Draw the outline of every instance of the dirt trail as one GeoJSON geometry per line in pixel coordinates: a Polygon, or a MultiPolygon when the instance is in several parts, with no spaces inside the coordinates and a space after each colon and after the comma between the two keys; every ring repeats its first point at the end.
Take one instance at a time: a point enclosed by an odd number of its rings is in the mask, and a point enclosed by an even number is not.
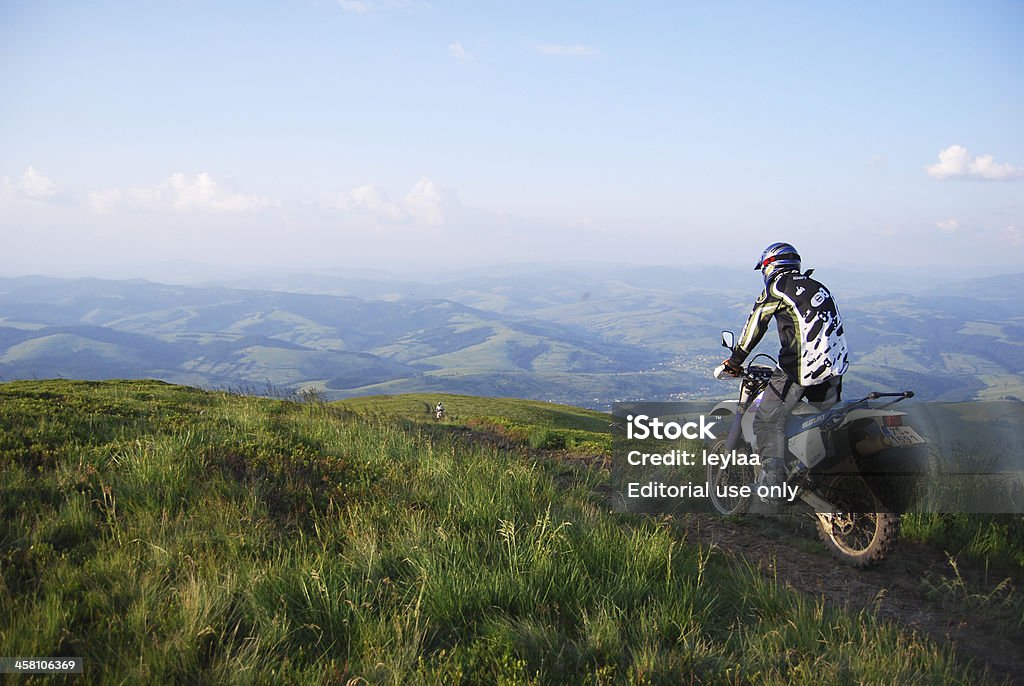
{"type": "MultiPolygon", "coordinates": [[[[784,586],[823,600],[831,606],[855,611],[867,610],[909,632],[926,637],[939,644],[950,644],[959,658],[989,672],[995,680],[1024,686],[1024,629],[1007,630],[1006,625],[993,620],[961,596],[960,602],[943,602],[942,591],[929,597],[929,588],[957,588],[957,571],[968,588],[992,588],[1006,576],[986,575],[986,571],[961,561],[955,571],[942,551],[900,539],[893,554],[883,564],[862,571],[831,559],[811,532],[797,530],[798,518],[748,515],[738,521],[713,515],[687,515],[673,519],[688,538],[750,563],[784,586]]],[[[462,440],[548,459],[557,459],[592,465],[607,466],[607,457],[571,455],[561,451],[533,451],[498,434],[474,429],[453,432],[462,440]]],[[[1018,589],[1024,586],[1024,578],[1010,581],[1018,589]]]]}
{"type": "MultiPolygon", "coordinates": [[[[787,538],[775,538],[785,526],[768,518],[753,516],[738,522],[711,515],[689,515],[678,520],[686,532],[702,544],[713,546],[727,554],[745,559],[781,584],[810,595],[823,598],[831,605],[856,610],[867,609],[909,631],[926,636],[939,644],[950,643],[960,659],[972,661],[977,667],[987,667],[993,676],[1013,684],[1024,684],[1024,636],[1019,632],[1014,636],[979,612],[951,607],[929,597],[925,579],[956,581],[955,572],[946,556],[926,546],[901,540],[891,558],[876,567],[861,571],[839,563],[827,556],[800,549],[800,542],[813,540],[806,534],[782,531],[787,538]]],[[[983,570],[959,564],[959,572],[968,583],[985,578],[983,570]]],[[[988,577],[987,584],[991,588],[1002,579],[988,577]]]]}

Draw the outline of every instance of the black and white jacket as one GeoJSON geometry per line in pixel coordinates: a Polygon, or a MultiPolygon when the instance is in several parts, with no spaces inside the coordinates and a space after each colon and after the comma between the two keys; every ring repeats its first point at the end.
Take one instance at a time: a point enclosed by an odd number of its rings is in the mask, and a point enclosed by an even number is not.
{"type": "Polygon", "coordinates": [[[781,343],[779,365],[794,382],[802,386],[812,386],[842,375],[848,367],[848,351],[841,317],[834,299],[824,285],[810,277],[810,272],[786,271],[772,279],[755,303],[731,358],[733,364],[740,366],[758,344],[766,332],[771,318],[775,319],[781,343]]]}

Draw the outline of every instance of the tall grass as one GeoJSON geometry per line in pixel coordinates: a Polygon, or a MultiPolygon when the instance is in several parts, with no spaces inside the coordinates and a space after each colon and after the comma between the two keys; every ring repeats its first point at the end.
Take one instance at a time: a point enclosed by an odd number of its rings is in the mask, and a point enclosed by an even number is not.
{"type": "Polygon", "coordinates": [[[945,649],[882,624],[869,614],[830,611],[721,556],[685,544],[672,527],[649,518],[609,513],[594,494],[608,478],[604,472],[580,467],[566,480],[565,467],[494,449],[466,447],[412,427],[352,418],[329,405],[199,392],[152,382],[21,382],[0,386],[0,654],[34,656],[82,655],[88,682],[107,683],[638,683],[976,683],[977,675],[956,664],[945,649]]]}

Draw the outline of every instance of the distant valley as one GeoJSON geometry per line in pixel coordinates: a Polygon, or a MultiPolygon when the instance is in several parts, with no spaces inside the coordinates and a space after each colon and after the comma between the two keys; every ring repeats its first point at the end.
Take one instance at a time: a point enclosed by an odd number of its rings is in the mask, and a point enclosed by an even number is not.
{"type": "MultiPolygon", "coordinates": [[[[758,279],[748,273],[654,268],[523,268],[430,281],[343,275],[274,275],[226,284],[179,286],[142,281],[29,277],[0,279],[0,378],[153,378],[211,388],[235,388],[257,393],[286,393],[313,388],[328,398],[403,392],[445,392],[541,399],[600,409],[625,399],[660,400],[723,397],[735,389],[710,378],[710,370],[724,355],[718,343],[722,328],[740,329],[758,289],[758,279]]],[[[850,287],[832,286],[839,296],[855,361],[846,384],[847,396],[877,388],[913,388],[922,398],[949,400],[1024,396],[1024,304],[1017,294],[1024,285],[1024,274],[946,285],[925,285],[911,292],[871,292],[852,278],[850,287]]],[[[778,346],[772,331],[760,348],[772,354],[778,346]]]]}

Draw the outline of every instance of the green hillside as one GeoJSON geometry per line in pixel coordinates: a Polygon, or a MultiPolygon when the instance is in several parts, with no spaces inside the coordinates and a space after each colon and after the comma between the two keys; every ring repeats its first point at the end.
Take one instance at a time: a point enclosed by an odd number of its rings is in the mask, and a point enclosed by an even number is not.
{"type": "Polygon", "coordinates": [[[416,420],[432,418],[432,409],[440,400],[445,406],[449,421],[458,422],[481,416],[498,416],[524,424],[562,429],[576,429],[608,433],[611,414],[560,404],[529,400],[445,394],[404,394],[402,395],[366,396],[338,402],[334,404],[357,413],[392,417],[396,416],[416,420]]]}
{"type": "MultiPolygon", "coordinates": [[[[607,472],[532,452],[467,443],[450,425],[397,421],[394,414],[416,417],[429,397],[366,399],[341,405],[228,395],[150,381],[8,383],[0,387],[0,655],[83,656],[86,683],[380,683],[493,684],[718,683],[976,683],[985,680],[954,661],[948,648],[902,632],[869,613],[831,610],[713,549],[696,547],[672,521],[610,513],[599,496],[607,472]]],[[[503,413],[511,423],[547,422],[567,430],[598,430],[604,415],[540,403],[448,397],[452,414],[503,413]]]]}
{"type": "MultiPolygon", "coordinates": [[[[702,269],[620,268],[592,273],[558,269],[452,280],[434,284],[309,276],[261,278],[248,290],[217,286],[189,287],[137,281],[0,277],[0,380],[43,378],[150,378],[215,388],[273,388],[288,392],[314,389],[331,400],[373,394],[444,393],[534,398],[605,409],[618,400],[691,400],[730,396],[730,389],[709,374],[721,358],[720,330],[742,326],[759,285],[755,274],[702,269]]],[[[1023,277],[1011,274],[1000,289],[989,283],[915,295],[876,292],[841,298],[853,362],[844,387],[849,396],[876,390],[913,388],[920,399],[953,401],[1024,396],[1023,311],[1012,285],[1023,277]]],[[[777,339],[770,334],[760,349],[777,354],[777,339]]]]}
{"type": "Polygon", "coordinates": [[[397,418],[408,421],[434,423],[434,406],[440,401],[445,407],[443,426],[462,426],[494,433],[515,444],[547,449],[562,449],[589,456],[608,456],[611,450],[610,414],[554,403],[529,400],[446,394],[402,394],[398,395],[366,396],[335,403],[334,405],[364,416],[390,421],[397,418]]]}

